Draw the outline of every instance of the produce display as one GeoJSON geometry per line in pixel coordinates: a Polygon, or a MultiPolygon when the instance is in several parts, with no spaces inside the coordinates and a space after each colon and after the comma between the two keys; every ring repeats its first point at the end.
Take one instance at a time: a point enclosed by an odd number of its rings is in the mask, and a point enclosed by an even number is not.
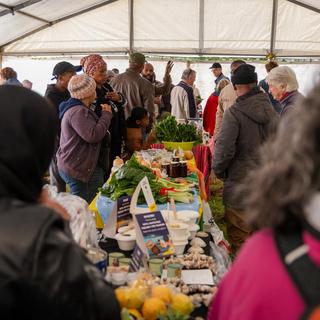
{"type": "Polygon", "coordinates": [[[147,273],[141,273],[135,281],[129,286],[125,287],[121,287],[115,290],[116,296],[122,309],[122,320],[126,320],[133,319],[129,317],[134,315],[135,319],[154,320],[158,319],[163,320],[187,320],[194,308],[193,300],[185,294],[181,293],[180,287],[159,278],[147,273]]]}
{"type": "Polygon", "coordinates": [[[202,143],[202,135],[197,132],[197,128],[194,125],[190,124],[178,123],[174,116],[168,116],[163,120],[157,123],[156,128],[156,133],[157,139],[161,141],[184,142],[190,142],[194,141],[196,143],[202,143]]]}
{"type": "Polygon", "coordinates": [[[153,320],[159,319],[162,320],[187,320],[194,309],[204,305],[208,307],[217,291],[217,286],[201,285],[188,285],[179,277],[170,278],[154,276],[148,273],[140,273],[137,278],[127,286],[120,287],[115,290],[116,296],[122,309],[122,320],[136,319],[153,320]]]}
{"type": "MultiPolygon", "coordinates": [[[[160,212],[156,212],[163,219],[162,225],[158,224],[162,219],[150,220],[147,226],[154,234],[150,235],[156,239],[158,247],[164,245],[168,240],[157,240],[156,236],[164,224],[166,225],[166,235],[174,248],[170,255],[166,256],[146,254],[150,239],[146,238],[140,239],[136,235],[146,226],[129,220],[117,230],[113,240],[118,245],[111,250],[105,280],[114,286],[117,299],[121,307],[121,320],[181,320],[202,319],[206,317],[208,307],[217,291],[218,276],[221,271],[222,262],[212,246],[212,234],[202,231],[199,224],[201,212],[198,206],[202,188],[201,182],[192,151],[183,150],[182,144],[171,149],[154,149],[137,152],[125,163],[120,159],[116,159],[113,164],[112,172],[106,184],[100,189],[101,195],[105,196],[114,201],[124,196],[132,196],[141,180],[147,176],[154,199],[158,206],[160,212]],[[185,203],[189,205],[180,205],[179,211],[175,205],[175,202],[185,203]],[[139,247],[143,253],[139,256],[139,247]],[[161,205],[167,202],[167,206],[161,205]]],[[[178,124],[174,117],[169,117],[157,124],[157,136],[161,141],[170,140],[190,143],[200,139],[196,127],[190,124],[178,124]]],[[[145,204],[144,192],[140,192],[137,204],[145,204]]],[[[112,202],[102,197],[100,198],[108,204],[112,202]]]]}
{"type": "MultiPolygon", "coordinates": [[[[123,196],[132,195],[140,181],[146,176],[148,179],[156,203],[163,203],[167,202],[168,198],[172,198],[178,202],[189,203],[193,202],[193,195],[189,182],[181,183],[183,182],[178,183],[159,177],[154,173],[155,169],[160,170],[159,168],[152,169],[140,163],[134,154],[130,159],[113,173],[110,180],[100,189],[101,194],[113,200],[115,200],[123,196]]],[[[145,203],[145,200],[141,192],[138,201],[139,204],[145,203]]],[[[140,159],[141,163],[144,160],[140,159]]]]}
{"type": "Polygon", "coordinates": [[[164,267],[166,267],[170,264],[174,263],[178,263],[185,267],[187,269],[207,269],[211,270],[212,274],[215,275],[217,268],[215,263],[212,257],[203,254],[195,253],[190,253],[180,257],[171,257],[167,260],[164,263],[164,267]]]}

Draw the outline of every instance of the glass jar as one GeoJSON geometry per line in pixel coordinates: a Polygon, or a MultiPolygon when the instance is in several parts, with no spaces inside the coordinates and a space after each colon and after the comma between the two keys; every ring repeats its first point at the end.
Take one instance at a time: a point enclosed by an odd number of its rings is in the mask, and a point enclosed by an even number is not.
{"type": "Polygon", "coordinates": [[[187,167],[187,162],[185,161],[181,161],[180,164],[180,176],[183,177],[187,177],[188,170],[187,167]]]}
{"type": "Polygon", "coordinates": [[[170,170],[170,163],[169,163],[163,162],[165,163],[162,163],[161,167],[161,171],[165,171],[168,176],[169,176],[170,170]]]}
{"type": "Polygon", "coordinates": [[[178,162],[171,162],[170,167],[170,172],[169,176],[172,178],[176,178],[180,177],[180,163],[178,162]]]}

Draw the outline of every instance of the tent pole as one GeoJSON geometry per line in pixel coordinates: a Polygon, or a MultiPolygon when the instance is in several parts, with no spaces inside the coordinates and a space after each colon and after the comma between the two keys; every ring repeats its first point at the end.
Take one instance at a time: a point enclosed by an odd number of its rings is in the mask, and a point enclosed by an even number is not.
{"type": "Polygon", "coordinates": [[[199,0],[199,52],[200,54],[203,52],[204,46],[204,0],[199,0]]]}
{"type": "Polygon", "coordinates": [[[273,54],[274,54],[276,38],[277,21],[278,5],[278,0],[273,0],[272,18],[271,36],[270,45],[270,53],[273,54]]]}
{"type": "Polygon", "coordinates": [[[313,11],[317,13],[320,13],[320,8],[317,8],[311,5],[309,5],[300,1],[294,0],[287,0],[287,1],[302,7],[309,10],[313,11]]]}
{"type": "Polygon", "coordinates": [[[0,69],[2,69],[3,57],[3,49],[4,48],[0,47],[0,69]]]}
{"type": "Polygon", "coordinates": [[[86,13],[91,11],[105,6],[114,2],[118,1],[119,0],[105,0],[101,2],[88,8],[86,8],[71,14],[55,20],[48,23],[35,29],[24,34],[6,43],[2,44],[2,47],[5,47],[19,40],[21,40],[29,36],[54,25],[61,22],[86,13]]]}
{"type": "Polygon", "coordinates": [[[134,20],[134,5],[133,0],[128,0],[129,10],[128,9],[129,13],[129,51],[131,54],[134,48],[134,23],[133,18],[134,20]]]}

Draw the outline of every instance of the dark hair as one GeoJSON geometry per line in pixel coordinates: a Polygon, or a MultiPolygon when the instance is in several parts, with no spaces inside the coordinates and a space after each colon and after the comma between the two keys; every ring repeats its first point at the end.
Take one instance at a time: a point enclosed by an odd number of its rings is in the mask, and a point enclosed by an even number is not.
{"type": "Polygon", "coordinates": [[[17,73],[14,71],[15,70],[9,67],[6,67],[2,69],[1,68],[0,73],[1,77],[6,80],[13,78],[17,78],[17,73]]]}
{"type": "Polygon", "coordinates": [[[246,199],[248,219],[255,228],[272,227],[287,227],[288,224],[299,226],[304,219],[304,213],[303,209],[310,199],[314,192],[320,190],[320,82],[311,92],[307,97],[302,100],[298,108],[298,112],[281,120],[275,139],[265,144],[261,151],[261,162],[258,168],[251,172],[245,184],[248,195],[246,199]]]}
{"type": "Polygon", "coordinates": [[[247,63],[243,60],[234,60],[231,64],[231,66],[238,65],[236,66],[240,65],[245,64],[247,63]]]}
{"type": "Polygon", "coordinates": [[[128,117],[127,122],[127,127],[130,128],[134,128],[138,127],[136,121],[141,120],[147,116],[148,116],[148,111],[145,109],[141,107],[134,107],[131,112],[131,115],[128,117]]]}
{"type": "Polygon", "coordinates": [[[112,70],[115,74],[119,74],[119,69],[115,68],[112,69],[112,70]]]}
{"type": "Polygon", "coordinates": [[[277,62],[275,61],[269,61],[269,62],[265,64],[266,71],[269,72],[274,68],[279,66],[277,62]]]}

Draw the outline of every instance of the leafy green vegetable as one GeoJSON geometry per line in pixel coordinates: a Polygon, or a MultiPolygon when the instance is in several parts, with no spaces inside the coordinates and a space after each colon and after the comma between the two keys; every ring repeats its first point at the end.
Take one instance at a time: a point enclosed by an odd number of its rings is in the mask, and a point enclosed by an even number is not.
{"type": "Polygon", "coordinates": [[[161,141],[184,142],[188,142],[195,141],[201,143],[202,141],[201,135],[197,131],[196,127],[191,124],[185,124],[177,123],[175,116],[168,116],[163,120],[157,123],[156,128],[156,132],[157,138],[161,141]]]}
{"type": "MultiPolygon", "coordinates": [[[[134,155],[112,176],[112,177],[110,182],[104,186],[99,190],[102,194],[113,200],[115,200],[123,196],[132,195],[140,181],[146,176],[147,177],[156,203],[165,203],[167,200],[167,195],[175,199],[175,201],[189,203],[193,202],[193,196],[188,187],[174,183],[164,179],[158,179],[147,166],[140,165],[134,155]],[[173,188],[178,191],[170,190],[166,192],[159,192],[164,189],[171,189],[173,188]]],[[[138,200],[138,204],[146,203],[142,192],[141,191],[138,200]]]]}
{"type": "Polygon", "coordinates": [[[191,317],[183,315],[178,312],[174,312],[170,306],[166,315],[161,315],[159,316],[159,320],[186,320],[190,318],[191,317]]]}
{"type": "MultiPolygon", "coordinates": [[[[164,179],[159,179],[152,173],[151,169],[139,164],[134,155],[132,158],[123,165],[112,177],[108,184],[107,184],[100,189],[101,194],[106,196],[113,200],[120,198],[120,197],[133,194],[138,184],[145,176],[148,178],[151,189],[156,202],[159,203],[165,203],[167,200],[167,196],[175,199],[175,201],[189,203],[193,202],[193,195],[189,192],[190,188],[184,185],[174,183],[164,179]],[[166,189],[172,189],[167,191],[166,189]]],[[[141,191],[137,202],[140,204],[146,202],[141,191]]]]}

